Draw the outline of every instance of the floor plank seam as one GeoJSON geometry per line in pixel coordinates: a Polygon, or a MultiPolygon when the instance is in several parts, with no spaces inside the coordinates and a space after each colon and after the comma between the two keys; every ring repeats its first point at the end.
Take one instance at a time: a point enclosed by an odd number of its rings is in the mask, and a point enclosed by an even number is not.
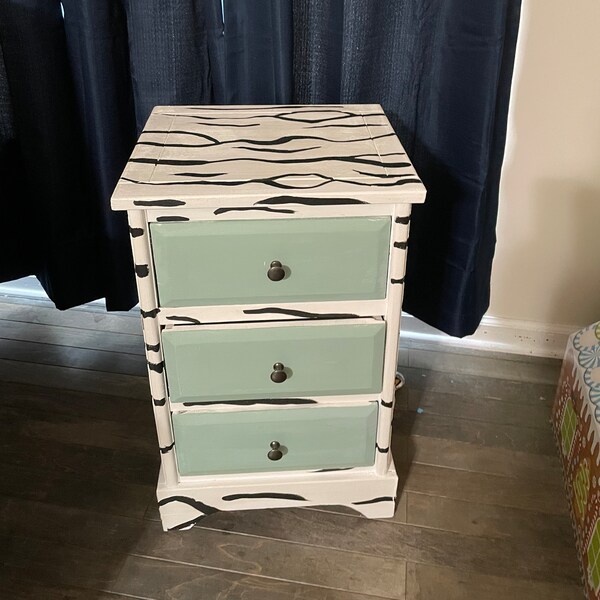
{"type": "MultiPolygon", "coordinates": [[[[115,349],[98,348],[90,345],[90,346],[77,345],[70,343],[57,343],[32,340],[8,338],[0,336],[0,342],[3,340],[11,342],[17,342],[26,345],[34,345],[42,347],[66,348],[74,350],[85,350],[97,353],[105,353],[111,355],[115,355],[115,354],[140,357],[143,364],[144,362],[144,356],[143,341],[140,342],[140,349],[139,353],[137,352],[115,349]]],[[[34,361],[25,361],[21,360],[20,362],[36,362],[34,361]]],[[[5,358],[2,360],[14,360],[9,358],[5,358]]],[[[140,340],[144,340],[143,339],[140,335],[140,340]]],[[[43,365],[47,363],[39,363],[43,365]]],[[[129,335],[127,334],[119,334],[122,335],[129,335]]],[[[110,334],[111,336],[117,334],[110,334]]]]}
{"type": "MultiPolygon", "coordinates": [[[[184,561],[175,560],[135,553],[130,553],[127,555],[141,558],[156,561],[193,567],[215,571],[238,574],[247,577],[256,577],[269,580],[305,586],[318,589],[325,589],[329,590],[362,595],[377,598],[385,598],[391,600],[398,600],[398,596],[384,596],[372,594],[368,592],[353,590],[346,588],[322,585],[297,580],[282,578],[232,569],[223,568],[184,561]]],[[[401,559],[394,559],[404,563],[405,561],[401,559]]]]}
{"type": "MultiPolygon", "coordinates": [[[[415,414],[419,415],[423,414],[430,415],[437,417],[441,417],[445,419],[451,419],[455,421],[473,423],[486,423],[492,425],[497,425],[505,427],[512,427],[525,430],[534,430],[549,431],[549,425],[542,427],[527,426],[527,425],[498,422],[481,419],[476,419],[469,417],[461,417],[440,413],[433,412],[432,410],[425,408],[423,413],[418,413],[417,410],[413,410],[397,408],[394,415],[394,420],[396,420],[399,414],[405,413],[410,414],[415,414]]],[[[425,437],[432,437],[430,436],[422,436],[425,437]]]]}

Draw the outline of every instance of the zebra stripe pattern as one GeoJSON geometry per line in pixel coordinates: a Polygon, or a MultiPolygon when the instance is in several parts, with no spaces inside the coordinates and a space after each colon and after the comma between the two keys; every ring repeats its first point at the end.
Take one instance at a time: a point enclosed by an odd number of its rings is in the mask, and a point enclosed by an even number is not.
{"type": "Polygon", "coordinates": [[[112,208],[195,207],[214,205],[218,196],[218,211],[272,211],[294,213],[288,204],[310,206],[364,204],[372,202],[393,202],[399,197],[413,196],[416,201],[423,201],[423,186],[387,119],[379,105],[350,105],[342,107],[315,105],[283,108],[279,106],[231,107],[155,107],[113,195],[112,208]],[[259,197],[250,207],[239,198],[259,197]]]}
{"type": "Polygon", "coordinates": [[[424,201],[424,187],[379,105],[315,105],[307,106],[201,106],[155,107],[110,201],[114,210],[129,210],[130,237],[135,259],[134,270],[138,290],[153,411],[157,428],[161,466],[157,494],[163,527],[168,530],[186,530],[202,519],[220,511],[334,504],[348,506],[371,518],[390,517],[394,512],[397,481],[391,450],[391,422],[393,416],[398,339],[411,204],[424,201]],[[384,215],[391,221],[387,268],[386,293],[371,299],[334,301],[326,298],[309,302],[290,302],[259,298],[254,304],[159,306],[149,224],[203,221],[299,219],[321,217],[368,217],[384,215]],[[357,396],[263,398],[231,401],[193,399],[178,406],[169,403],[164,357],[161,342],[162,328],[222,327],[222,323],[304,320],[340,320],[360,317],[377,318],[386,324],[382,393],[357,396]],[[182,476],[178,473],[176,456],[178,449],[171,425],[171,411],[182,413],[256,411],[270,409],[294,410],[294,406],[348,403],[377,402],[378,416],[375,440],[368,442],[375,462],[366,467],[322,464],[320,469],[253,473],[251,478],[233,474],[182,476]]]}

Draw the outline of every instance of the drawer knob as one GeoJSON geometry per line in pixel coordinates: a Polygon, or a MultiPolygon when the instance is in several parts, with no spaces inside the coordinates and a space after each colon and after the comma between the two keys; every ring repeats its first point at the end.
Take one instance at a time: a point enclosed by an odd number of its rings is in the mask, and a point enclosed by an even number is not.
{"type": "Polygon", "coordinates": [[[275,363],[273,366],[273,371],[270,376],[271,380],[275,383],[282,383],[287,380],[287,375],[284,370],[284,365],[281,363],[275,363]]]}
{"type": "Polygon", "coordinates": [[[266,456],[271,460],[276,461],[281,459],[283,455],[282,451],[280,449],[280,443],[277,441],[272,441],[270,444],[271,449],[266,456]]]}
{"type": "Polygon", "coordinates": [[[280,261],[272,261],[270,264],[270,268],[268,269],[267,274],[268,278],[272,281],[278,281],[282,280],[285,276],[285,271],[280,261]]]}

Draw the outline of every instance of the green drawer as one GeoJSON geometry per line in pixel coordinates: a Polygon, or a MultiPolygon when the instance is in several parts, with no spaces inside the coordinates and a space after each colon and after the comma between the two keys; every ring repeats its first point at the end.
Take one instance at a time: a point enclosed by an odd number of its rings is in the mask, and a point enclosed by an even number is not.
{"type": "Polygon", "coordinates": [[[298,408],[271,410],[255,410],[243,412],[173,414],[173,423],[178,467],[181,475],[195,475],[274,471],[304,469],[338,468],[374,465],[375,440],[377,417],[377,404],[373,402],[367,405],[354,407],[338,407],[298,408]],[[269,459],[270,444],[273,440],[279,442],[283,456],[278,460],[269,459]]]}
{"type": "Polygon", "coordinates": [[[381,392],[385,330],[385,323],[377,321],[366,323],[328,321],[319,323],[306,323],[209,329],[204,327],[168,329],[163,332],[163,347],[170,402],[212,402],[234,400],[370,393],[381,392]],[[285,381],[276,383],[271,378],[276,363],[282,364],[285,381]]]}
{"type": "Polygon", "coordinates": [[[391,219],[387,217],[338,218],[176,222],[152,223],[150,227],[157,284],[160,305],[164,307],[340,300],[376,299],[385,297],[386,287],[391,219]],[[280,261],[285,274],[279,282],[269,279],[267,273],[273,261],[280,261]]]}

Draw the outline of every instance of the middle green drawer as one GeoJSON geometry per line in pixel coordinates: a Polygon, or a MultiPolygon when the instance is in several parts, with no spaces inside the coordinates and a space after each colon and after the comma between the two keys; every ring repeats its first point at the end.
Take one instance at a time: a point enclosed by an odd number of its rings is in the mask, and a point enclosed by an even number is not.
{"type": "Polygon", "coordinates": [[[163,333],[163,349],[170,400],[174,403],[205,403],[237,400],[377,393],[381,391],[384,347],[385,343],[385,323],[381,321],[349,321],[343,323],[330,321],[303,323],[280,323],[276,325],[214,328],[203,327],[167,329],[163,333]]]}

